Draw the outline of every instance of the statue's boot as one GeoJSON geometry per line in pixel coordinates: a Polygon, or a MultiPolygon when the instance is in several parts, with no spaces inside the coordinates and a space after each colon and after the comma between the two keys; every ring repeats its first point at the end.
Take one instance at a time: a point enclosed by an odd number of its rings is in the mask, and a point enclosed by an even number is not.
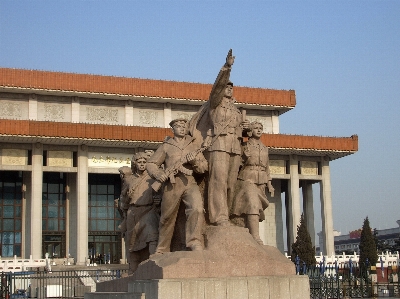
{"type": "Polygon", "coordinates": [[[259,215],[247,215],[247,221],[246,225],[250,232],[250,233],[253,237],[260,245],[264,245],[262,240],[260,239],[259,232],[259,215]]]}

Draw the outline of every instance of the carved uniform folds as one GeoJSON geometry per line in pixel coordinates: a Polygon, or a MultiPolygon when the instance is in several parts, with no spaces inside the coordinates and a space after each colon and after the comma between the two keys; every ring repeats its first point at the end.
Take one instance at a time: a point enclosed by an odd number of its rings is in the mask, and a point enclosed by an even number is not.
{"type": "MultiPolygon", "coordinates": [[[[159,242],[157,248],[157,252],[161,253],[170,251],[171,241],[173,234],[180,202],[183,201],[185,205],[186,223],[186,246],[193,249],[202,247],[202,232],[204,224],[204,207],[202,197],[198,186],[195,180],[191,174],[193,170],[198,173],[203,173],[207,170],[208,164],[201,152],[193,162],[184,164],[176,174],[174,184],[169,180],[164,184],[161,206],[161,215],[159,231],[159,242]]],[[[164,141],[163,145],[159,147],[152,157],[148,159],[146,167],[150,175],[154,177],[162,171],[160,167],[164,162],[166,169],[172,167],[189,153],[198,150],[193,142],[194,138],[188,135],[186,135],[179,143],[173,138],[168,138],[164,141]]]]}
{"type": "Polygon", "coordinates": [[[127,226],[126,236],[128,260],[130,265],[130,273],[134,272],[140,262],[148,258],[149,254],[154,253],[155,249],[147,248],[148,245],[157,243],[158,239],[158,234],[159,214],[154,204],[153,195],[153,190],[151,189],[151,185],[154,181],[145,170],[141,175],[133,174],[126,179],[121,195],[122,208],[126,213],[126,228],[127,226]]]}
{"type": "Polygon", "coordinates": [[[269,165],[268,148],[259,141],[252,138],[250,138],[248,142],[244,144],[243,165],[238,177],[236,188],[236,194],[231,209],[231,214],[239,216],[243,214],[249,215],[260,215],[260,221],[265,219],[263,210],[267,208],[269,204],[265,192],[265,186],[271,179],[269,165]]]}

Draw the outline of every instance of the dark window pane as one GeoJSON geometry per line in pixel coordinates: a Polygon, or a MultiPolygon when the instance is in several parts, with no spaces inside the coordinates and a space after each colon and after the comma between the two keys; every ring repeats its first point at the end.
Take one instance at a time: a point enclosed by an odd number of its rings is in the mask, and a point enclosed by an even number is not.
{"type": "Polygon", "coordinates": [[[107,231],[107,222],[105,221],[97,221],[97,230],[102,231],[107,231]]]}
{"type": "Polygon", "coordinates": [[[3,196],[3,204],[12,205],[14,204],[15,194],[13,193],[4,193],[3,196]]]}
{"type": "Polygon", "coordinates": [[[59,229],[63,231],[65,230],[65,220],[60,220],[59,223],[60,228],[59,229]]]}
{"type": "Polygon", "coordinates": [[[4,219],[3,222],[3,229],[9,231],[13,231],[14,229],[14,220],[12,219],[4,219]]]}
{"type": "Polygon", "coordinates": [[[2,256],[5,257],[12,257],[14,255],[13,252],[13,245],[3,245],[2,248],[2,256]]]}
{"type": "Polygon", "coordinates": [[[90,209],[90,218],[97,218],[97,208],[93,207],[91,208],[90,209]]]}
{"type": "Polygon", "coordinates": [[[3,209],[3,217],[6,218],[14,218],[14,206],[4,206],[3,209]]]}
{"type": "Polygon", "coordinates": [[[113,195],[108,195],[108,206],[114,206],[114,204],[115,196],[113,195]]]}
{"type": "Polygon", "coordinates": [[[108,225],[108,229],[109,231],[113,231],[114,229],[114,221],[113,220],[109,220],[107,221],[108,225]]]}
{"type": "Polygon", "coordinates": [[[90,222],[90,226],[89,230],[94,231],[98,230],[97,229],[97,221],[95,220],[91,220],[90,222]]]}
{"type": "Polygon", "coordinates": [[[14,245],[14,252],[13,254],[19,257],[21,257],[21,245],[14,245]]]}
{"type": "Polygon", "coordinates": [[[98,201],[98,205],[102,206],[106,206],[107,204],[107,196],[105,195],[98,195],[97,197],[98,201]]]}
{"type": "Polygon", "coordinates": [[[108,193],[110,194],[114,194],[114,185],[109,185],[108,188],[108,193]]]}
{"type": "Polygon", "coordinates": [[[96,194],[97,187],[96,189],[97,186],[95,185],[91,185],[90,188],[90,193],[95,194],[96,194]]]}
{"type": "Polygon", "coordinates": [[[47,204],[52,205],[58,205],[59,203],[59,195],[57,194],[48,194],[49,203],[47,204]]]}
{"type": "Polygon", "coordinates": [[[62,206],[60,208],[60,218],[65,218],[65,208],[66,207],[62,206]]]}
{"type": "Polygon", "coordinates": [[[103,218],[107,218],[107,209],[105,208],[99,208],[97,209],[98,215],[97,213],[98,218],[105,219],[103,218]]]}
{"type": "Polygon", "coordinates": [[[107,194],[107,185],[97,185],[97,194],[107,194]]]}
{"type": "Polygon", "coordinates": [[[48,192],[51,193],[57,193],[57,195],[60,191],[59,184],[48,184],[48,192]]]}
{"type": "Polygon", "coordinates": [[[58,219],[48,219],[48,230],[58,231],[58,219]]]}
{"type": "Polygon", "coordinates": [[[21,231],[22,229],[22,224],[21,226],[22,221],[20,219],[16,219],[15,222],[15,230],[17,231],[21,231]]]}
{"type": "Polygon", "coordinates": [[[22,215],[22,210],[21,206],[15,206],[15,217],[21,217],[22,215]]]}
{"type": "Polygon", "coordinates": [[[12,232],[3,232],[2,235],[2,244],[14,244],[14,233],[12,232]]]}
{"type": "Polygon", "coordinates": [[[21,243],[21,232],[16,232],[15,235],[15,243],[21,243]]]}
{"type": "Polygon", "coordinates": [[[48,209],[48,217],[51,218],[58,218],[58,207],[49,206],[48,209]]]}

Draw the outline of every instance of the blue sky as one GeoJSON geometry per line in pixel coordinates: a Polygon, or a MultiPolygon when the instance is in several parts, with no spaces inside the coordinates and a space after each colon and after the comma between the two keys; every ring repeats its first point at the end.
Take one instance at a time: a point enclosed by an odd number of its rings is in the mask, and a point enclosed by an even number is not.
{"type": "MultiPolygon", "coordinates": [[[[400,158],[396,149],[400,147],[400,121],[397,117],[400,111],[400,1],[166,1],[32,1],[0,0],[0,66],[4,67],[69,72],[208,83],[213,82],[230,47],[236,57],[231,79],[237,85],[290,90],[296,90],[297,107],[280,117],[281,133],[329,136],[359,136],[359,153],[331,162],[331,174],[334,227],[344,233],[361,227],[364,218],[368,215],[372,226],[381,229],[397,226],[400,188],[400,158]]],[[[316,209],[317,231],[321,229],[319,211],[316,209]]],[[[314,197],[317,202],[320,196],[316,190],[314,197]]]]}

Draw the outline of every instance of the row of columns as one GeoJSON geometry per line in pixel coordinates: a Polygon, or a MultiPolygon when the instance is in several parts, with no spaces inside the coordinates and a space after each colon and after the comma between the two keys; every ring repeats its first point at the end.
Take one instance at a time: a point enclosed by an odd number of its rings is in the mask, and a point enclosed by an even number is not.
{"type": "MultiPolygon", "coordinates": [[[[292,155],[289,162],[290,176],[287,191],[285,194],[286,207],[287,239],[288,252],[291,252],[291,245],[295,242],[297,235],[297,227],[300,223],[301,214],[300,193],[300,186],[302,190],[303,204],[303,209],[306,225],[311,237],[312,243],[315,244],[314,207],[314,203],[312,187],[313,181],[302,180],[300,184],[298,168],[298,159],[296,155],[292,155]]],[[[322,224],[323,246],[322,250],[324,255],[331,255],[334,251],[333,221],[332,210],[332,205],[329,161],[329,157],[321,157],[321,179],[319,180],[320,190],[321,214],[322,224]]]]}
{"type": "MultiPolygon", "coordinates": [[[[86,260],[88,249],[88,165],[88,149],[86,145],[80,145],[77,154],[78,161],[76,175],[72,173],[67,175],[70,190],[67,194],[67,203],[71,206],[66,210],[73,211],[69,216],[70,223],[67,227],[67,248],[71,248],[70,254],[75,257],[77,264],[84,264],[86,260]]],[[[26,229],[25,247],[26,256],[31,255],[35,258],[42,258],[42,193],[43,171],[43,144],[37,143],[32,146],[32,171],[30,177],[24,177],[30,188],[26,191],[27,203],[26,223],[30,225],[26,229]]],[[[289,162],[290,176],[286,193],[287,229],[287,241],[289,253],[291,244],[295,242],[297,234],[297,227],[300,222],[301,211],[300,198],[300,187],[302,188],[303,202],[303,209],[307,228],[311,236],[313,244],[315,244],[314,209],[312,186],[313,181],[299,180],[298,163],[298,156],[292,155],[289,162]]],[[[331,254],[334,250],[332,207],[329,160],[322,158],[321,163],[320,197],[323,239],[323,254],[331,254]]]]}
{"type": "MultiPolygon", "coordinates": [[[[88,251],[88,148],[85,144],[78,147],[77,158],[78,158],[77,173],[67,173],[67,188],[70,190],[67,193],[67,205],[68,221],[66,224],[66,232],[67,236],[66,245],[67,250],[71,249],[71,252],[66,252],[75,257],[76,264],[81,265],[85,264],[88,251]]],[[[26,189],[25,197],[29,200],[26,200],[26,221],[23,229],[25,237],[24,257],[31,255],[35,259],[42,258],[42,194],[43,172],[43,144],[37,143],[32,146],[32,170],[30,176],[27,172],[24,177],[25,185],[30,187],[26,189]]]]}

